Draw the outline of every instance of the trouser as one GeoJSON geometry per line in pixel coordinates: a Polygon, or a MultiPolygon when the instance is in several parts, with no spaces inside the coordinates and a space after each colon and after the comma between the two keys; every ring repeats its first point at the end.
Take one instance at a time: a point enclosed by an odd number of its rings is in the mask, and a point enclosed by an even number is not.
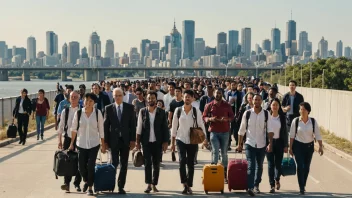
{"type": "Polygon", "coordinates": [[[280,177],[282,173],[282,167],[281,165],[284,153],[284,143],[282,139],[273,139],[272,152],[268,153],[266,153],[268,164],[268,168],[269,182],[271,187],[274,187],[275,185],[275,181],[280,181],[280,177]]]}
{"type": "Polygon", "coordinates": [[[100,145],[97,146],[89,149],[86,149],[78,147],[77,146],[78,151],[79,171],[83,179],[83,181],[87,183],[89,187],[90,186],[93,186],[94,180],[95,168],[97,155],[100,147],[100,145]]]}
{"type": "MultiPolygon", "coordinates": [[[[66,150],[70,147],[71,142],[71,138],[67,136],[68,137],[64,137],[63,149],[66,150]]],[[[74,184],[75,186],[79,186],[81,182],[82,178],[79,171],[77,171],[77,173],[75,177],[74,184]]],[[[64,184],[69,185],[72,179],[72,176],[65,176],[64,179],[64,184]]],[[[74,151],[76,148],[76,141],[75,139],[74,146],[74,151]]],[[[77,165],[78,167],[78,164],[77,165]]]]}
{"type": "Polygon", "coordinates": [[[29,116],[28,114],[24,114],[18,113],[17,119],[18,123],[18,132],[21,140],[25,140],[27,136],[29,120],[29,116]]]}
{"type": "Polygon", "coordinates": [[[304,190],[305,188],[307,179],[309,174],[311,161],[313,156],[314,150],[314,142],[308,143],[302,143],[296,140],[293,143],[293,151],[295,158],[297,166],[297,176],[300,189],[300,190],[304,190]]]}
{"type": "Polygon", "coordinates": [[[41,135],[42,137],[44,133],[44,125],[46,120],[46,116],[36,116],[36,122],[37,132],[37,136],[41,135]]]}
{"type": "Polygon", "coordinates": [[[129,153],[130,149],[129,147],[129,143],[127,144],[124,143],[122,138],[119,138],[118,143],[116,147],[111,149],[112,159],[112,163],[115,168],[117,168],[119,164],[121,164],[120,169],[119,176],[117,182],[118,187],[122,189],[124,188],[126,182],[128,163],[129,153]]]}
{"type": "Polygon", "coordinates": [[[145,182],[146,184],[150,184],[157,185],[158,183],[159,176],[160,170],[160,161],[162,148],[162,144],[160,143],[154,142],[150,142],[147,144],[143,144],[143,152],[145,164],[145,182]]]}
{"type": "Polygon", "coordinates": [[[194,162],[197,150],[198,150],[198,145],[196,144],[186,144],[179,140],[176,141],[178,149],[179,161],[180,169],[179,167],[181,183],[184,184],[186,183],[189,187],[193,187],[194,169],[194,162]],[[186,164],[188,169],[188,173],[187,175],[186,164]]]}
{"type": "Polygon", "coordinates": [[[266,147],[262,148],[256,148],[247,144],[245,145],[246,151],[246,156],[248,163],[247,177],[248,187],[249,189],[253,189],[255,185],[256,186],[259,187],[259,183],[260,185],[262,179],[263,165],[265,154],[266,147]]]}
{"type": "Polygon", "coordinates": [[[228,144],[229,132],[220,133],[218,132],[211,132],[210,139],[210,140],[212,144],[212,162],[213,164],[217,164],[219,159],[219,149],[221,150],[222,162],[223,166],[226,168],[228,164],[228,157],[227,152],[228,144]]]}

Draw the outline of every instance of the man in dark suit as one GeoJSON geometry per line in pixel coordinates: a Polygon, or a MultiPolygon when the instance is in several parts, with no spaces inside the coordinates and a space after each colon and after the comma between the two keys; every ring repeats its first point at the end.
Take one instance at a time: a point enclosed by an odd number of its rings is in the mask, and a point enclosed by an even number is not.
{"type": "Polygon", "coordinates": [[[119,194],[126,194],[124,188],[126,181],[128,163],[129,151],[135,147],[136,133],[136,127],[135,114],[133,105],[128,104],[123,102],[123,91],[119,88],[115,88],[113,92],[113,96],[116,102],[112,104],[105,107],[104,128],[105,144],[107,149],[111,148],[112,158],[112,164],[116,167],[121,163],[120,171],[117,183],[119,189],[119,194]]]}
{"type": "Polygon", "coordinates": [[[92,92],[96,95],[98,99],[96,103],[96,108],[100,110],[104,116],[105,111],[105,107],[111,104],[111,102],[109,96],[102,91],[100,91],[101,88],[99,84],[98,83],[94,83],[92,86],[92,92]]]}
{"type": "Polygon", "coordinates": [[[166,114],[164,110],[157,107],[157,93],[153,91],[149,91],[148,96],[147,94],[148,107],[144,108],[140,110],[138,118],[137,131],[137,141],[136,148],[141,150],[141,144],[143,145],[143,149],[145,162],[145,183],[148,185],[146,190],[144,192],[149,194],[152,189],[154,192],[158,192],[156,187],[158,183],[159,176],[160,170],[160,163],[162,151],[167,151],[168,143],[170,136],[167,123],[166,114]],[[151,170],[153,165],[153,171],[151,170]]]}

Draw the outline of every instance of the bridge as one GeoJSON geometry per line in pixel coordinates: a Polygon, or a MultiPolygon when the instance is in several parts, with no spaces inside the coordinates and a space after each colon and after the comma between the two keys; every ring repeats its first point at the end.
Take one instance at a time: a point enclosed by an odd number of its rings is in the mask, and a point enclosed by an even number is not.
{"type": "Polygon", "coordinates": [[[67,71],[84,71],[84,81],[90,81],[105,80],[104,73],[110,71],[127,71],[125,70],[134,71],[144,71],[144,78],[149,78],[149,71],[170,71],[168,72],[177,71],[222,71],[227,73],[227,71],[232,71],[247,70],[258,71],[281,70],[283,69],[280,67],[241,67],[243,68],[235,67],[170,67],[110,67],[0,67],[0,81],[8,81],[9,79],[8,75],[8,71],[23,71],[22,78],[23,81],[30,81],[30,72],[37,71],[61,71],[61,81],[67,81],[67,71]]]}

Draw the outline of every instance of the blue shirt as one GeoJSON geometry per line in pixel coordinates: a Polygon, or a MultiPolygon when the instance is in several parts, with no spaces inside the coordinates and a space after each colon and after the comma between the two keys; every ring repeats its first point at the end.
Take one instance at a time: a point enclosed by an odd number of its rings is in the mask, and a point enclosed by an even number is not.
{"type": "Polygon", "coordinates": [[[63,110],[67,107],[69,107],[70,103],[66,98],[65,100],[64,100],[60,102],[58,107],[57,114],[61,114],[63,110]]]}

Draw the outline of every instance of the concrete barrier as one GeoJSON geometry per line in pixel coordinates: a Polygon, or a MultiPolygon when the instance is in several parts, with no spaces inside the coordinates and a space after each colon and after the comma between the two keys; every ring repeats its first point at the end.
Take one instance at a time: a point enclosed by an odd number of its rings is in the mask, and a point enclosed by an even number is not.
{"type": "MultiPolygon", "coordinates": [[[[326,89],[311,88],[297,87],[296,91],[300,93],[304,96],[304,100],[310,103],[312,107],[312,111],[310,116],[315,118],[320,126],[329,131],[335,134],[336,136],[344,138],[352,142],[352,92],[336,90],[326,89]]],[[[289,91],[289,87],[285,86],[279,85],[279,92],[283,94],[283,95],[289,91]]]]}

